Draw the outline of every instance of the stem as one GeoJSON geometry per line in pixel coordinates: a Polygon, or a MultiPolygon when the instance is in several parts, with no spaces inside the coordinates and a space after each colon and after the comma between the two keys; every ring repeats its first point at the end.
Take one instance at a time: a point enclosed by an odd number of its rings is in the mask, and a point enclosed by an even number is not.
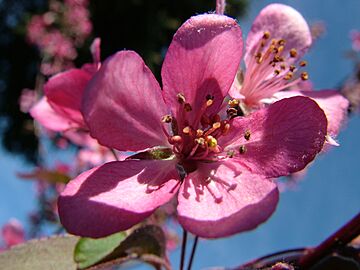
{"type": "Polygon", "coordinates": [[[185,257],[186,249],[187,235],[187,231],[183,229],[183,237],[182,242],[181,253],[180,268],[178,269],[183,270],[185,257]]]}
{"type": "Polygon", "coordinates": [[[346,245],[352,240],[360,234],[360,211],[356,216],[341,228],[315,248],[309,249],[305,255],[299,260],[299,266],[303,269],[307,269],[322,258],[334,251],[334,249],[346,245]]]}
{"type": "Polygon", "coordinates": [[[226,2],[225,0],[216,0],[216,14],[223,15],[225,10],[226,2]]]}
{"type": "Polygon", "coordinates": [[[192,249],[190,259],[188,265],[187,270],[191,270],[192,265],[195,254],[196,249],[198,241],[198,236],[196,236],[194,240],[192,249]]]}

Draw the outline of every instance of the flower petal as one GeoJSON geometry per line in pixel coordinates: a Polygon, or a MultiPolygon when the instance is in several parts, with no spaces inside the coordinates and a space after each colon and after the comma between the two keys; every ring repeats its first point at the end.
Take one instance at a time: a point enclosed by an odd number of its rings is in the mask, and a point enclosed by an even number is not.
{"type": "Polygon", "coordinates": [[[256,48],[265,31],[270,32],[270,39],[284,39],[286,42],[283,54],[287,56],[290,50],[294,48],[297,50],[297,56],[293,60],[299,59],[308,49],[311,45],[312,41],[311,34],[308,24],[300,13],[296,10],[289,6],[281,4],[271,4],[263,8],[255,20],[248,35],[246,42],[245,63],[248,64],[253,53],[256,53],[256,48]]]}
{"type": "Polygon", "coordinates": [[[78,123],[75,122],[54,111],[48,102],[46,97],[42,97],[29,111],[32,117],[37,121],[43,126],[48,129],[53,131],[60,132],[79,127],[78,123]]]}
{"type": "Polygon", "coordinates": [[[347,119],[347,112],[349,105],[349,101],[344,97],[336,90],[323,90],[319,91],[285,91],[279,92],[274,96],[278,99],[282,99],[294,96],[304,96],[309,97],[316,101],[320,107],[323,109],[328,121],[328,135],[334,138],[339,134],[341,127],[347,119]]]}
{"type": "Polygon", "coordinates": [[[134,52],[130,51],[121,51],[111,57],[104,63],[91,81],[86,91],[83,106],[83,112],[85,120],[89,127],[90,133],[94,138],[98,139],[101,144],[124,151],[137,151],[156,146],[167,146],[167,139],[162,130],[161,121],[162,116],[168,113],[167,108],[163,100],[160,87],[150,70],[144,63],[140,56],[134,52]]]}
{"type": "Polygon", "coordinates": [[[174,161],[134,160],[128,161],[117,161],[108,163],[85,172],[80,175],[69,183],[59,198],[58,203],[60,219],[65,228],[71,233],[77,235],[96,238],[105,236],[119,231],[128,229],[150,215],[159,206],[169,201],[177,191],[179,182],[179,177],[176,170],[174,161]]]}
{"type": "Polygon", "coordinates": [[[185,179],[178,196],[178,219],[181,225],[188,231],[201,237],[210,238],[215,238],[229,236],[244,231],[253,229],[267,220],[274,211],[278,201],[278,190],[276,186],[273,182],[258,175],[252,174],[238,164],[228,160],[224,162],[208,163],[202,163],[195,172],[189,174],[185,179]]]}
{"type": "Polygon", "coordinates": [[[79,69],[73,69],[60,73],[50,78],[48,82],[44,86],[44,91],[49,103],[56,112],[64,117],[68,118],[71,121],[76,123],[80,126],[85,127],[83,117],[80,111],[83,94],[85,88],[92,76],[91,74],[83,70],[79,69]]]}
{"type": "Polygon", "coordinates": [[[327,120],[323,110],[320,109],[316,102],[309,98],[299,96],[280,100],[272,104],[268,108],[257,111],[246,117],[238,117],[233,119],[230,131],[226,136],[219,139],[219,144],[225,146],[225,151],[234,151],[234,159],[246,166],[253,174],[259,174],[269,177],[277,177],[287,175],[302,169],[315,158],[316,154],[322,150],[327,132],[327,120]]]}
{"type": "MultiPolygon", "coordinates": [[[[214,96],[214,104],[208,108],[208,113],[217,112],[233,81],[241,59],[243,46],[241,29],[237,24],[235,20],[225,16],[213,14],[205,14],[192,17],[181,26],[174,36],[167,53],[162,67],[163,91],[164,98],[167,104],[171,107],[172,111],[176,116],[179,103],[176,95],[182,93],[192,108],[192,117],[195,118],[200,110],[204,106],[208,95],[214,96]]],[[[192,121],[190,118],[190,125],[192,121]]]]}

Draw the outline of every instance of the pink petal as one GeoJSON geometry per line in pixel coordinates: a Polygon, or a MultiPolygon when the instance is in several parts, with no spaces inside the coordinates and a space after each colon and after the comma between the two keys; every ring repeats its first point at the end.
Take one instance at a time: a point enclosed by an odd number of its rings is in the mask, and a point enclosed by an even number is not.
{"type": "Polygon", "coordinates": [[[241,30],[235,20],[228,17],[214,14],[205,14],[192,17],[180,27],[174,36],[167,53],[162,67],[163,93],[166,103],[171,106],[172,112],[176,115],[179,104],[177,94],[182,93],[192,108],[192,118],[196,117],[199,111],[205,105],[207,95],[214,96],[214,104],[208,109],[208,113],[217,112],[234,79],[241,59],[243,43],[241,30]]]}
{"type": "Polygon", "coordinates": [[[30,110],[31,116],[43,126],[48,129],[54,131],[59,132],[78,127],[78,124],[74,122],[60,114],[54,111],[48,102],[46,97],[42,97],[30,110]]]}
{"type": "Polygon", "coordinates": [[[45,94],[47,98],[49,103],[53,108],[56,112],[81,126],[85,127],[82,115],[80,111],[83,94],[86,86],[91,78],[91,74],[83,70],[79,69],[72,69],[67,71],[60,73],[50,78],[44,87],[45,94]]]}
{"type": "Polygon", "coordinates": [[[131,160],[127,161],[117,161],[108,163],[83,173],[69,183],[59,198],[58,203],[59,213],[61,221],[65,228],[72,234],[89,237],[102,237],[119,231],[128,229],[153,213],[156,208],[170,200],[177,191],[179,182],[179,177],[175,167],[175,162],[171,160],[166,161],[154,160],[131,160]]]}
{"type": "Polygon", "coordinates": [[[349,105],[349,101],[344,97],[336,90],[323,90],[319,91],[286,91],[277,93],[275,97],[279,99],[295,96],[304,96],[309,97],[316,101],[320,107],[323,109],[328,121],[328,134],[334,138],[339,134],[341,127],[347,119],[347,112],[349,105]]]}
{"type": "Polygon", "coordinates": [[[257,111],[246,117],[238,117],[233,119],[230,131],[227,135],[218,141],[220,145],[227,145],[224,151],[234,151],[235,157],[233,158],[248,168],[252,173],[263,175],[267,177],[277,177],[287,175],[302,169],[315,158],[316,154],[320,152],[324,144],[325,138],[327,131],[327,120],[323,110],[320,109],[316,102],[309,98],[299,96],[280,100],[272,104],[268,108],[257,111]],[[246,140],[244,135],[248,130],[250,137],[246,140]],[[243,144],[245,147],[244,151],[238,151],[243,144]]]}
{"type": "Polygon", "coordinates": [[[312,41],[311,34],[309,27],[302,15],[296,10],[289,6],[281,4],[270,4],[261,11],[255,20],[248,35],[246,42],[245,63],[249,63],[250,58],[255,51],[259,41],[262,37],[265,31],[270,31],[270,39],[284,39],[286,42],[285,48],[282,54],[287,56],[292,48],[296,49],[298,53],[297,57],[293,59],[301,58],[311,45],[312,41]]]}
{"type": "Polygon", "coordinates": [[[167,145],[167,139],[162,130],[161,122],[161,118],[168,113],[167,108],[163,100],[159,85],[151,72],[139,55],[131,51],[120,51],[105,62],[94,77],[86,91],[86,97],[83,104],[83,111],[85,119],[90,129],[90,133],[94,138],[98,139],[101,144],[120,150],[136,151],[160,145],[167,145]]]}
{"type": "Polygon", "coordinates": [[[187,176],[180,190],[178,198],[179,203],[178,208],[178,219],[181,225],[188,231],[201,237],[210,238],[215,238],[227,236],[244,231],[253,229],[267,220],[274,211],[278,201],[278,190],[276,186],[273,182],[258,175],[254,175],[234,162],[228,160],[224,162],[208,163],[201,163],[197,170],[187,176]]]}

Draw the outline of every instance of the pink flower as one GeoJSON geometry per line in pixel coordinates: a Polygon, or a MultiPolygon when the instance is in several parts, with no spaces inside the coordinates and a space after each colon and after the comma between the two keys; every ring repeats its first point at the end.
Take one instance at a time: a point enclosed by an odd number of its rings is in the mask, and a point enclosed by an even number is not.
{"type": "Polygon", "coordinates": [[[11,219],[2,227],[1,232],[3,241],[5,245],[5,248],[9,248],[15,245],[17,245],[24,242],[25,240],[25,235],[23,227],[20,222],[15,219],[11,219]]]}
{"type": "Polygon", "coordinates": [[[275,209],[278,201],[278,189],[271,179],[300,170],[310,162],[322,148],[326,134],[327,122],[324,113],[314,101],[303,96],[285,99],[245,117],[227,117],[223,102],[233,82],[242,54],[242,40],[240,28],[233,19],[221,15],[207,14],[193,17],[183,24],[176,33],[166,55],[162,69],[163,90],[138,54],[132,51],[122,51],[109,58],[102,66],[87,87],[82,106],[83,114],[91,135],[103,145],[123,151],[134,151],[139,153],[123,161],[111,162],[84,172],[69,183],[59,198],[58,204],[61,222],[70,233],[83,236],[100,237],[129,228],[150,215],[160,206],[177,196],[177,213],[179,222],[187,231],[206,238],[222,237],[252,229],[269,218],[275,209]]]}
{"type": "Polygon", "coordinates": [[[352,42],[352,47],[354,51],[359,52],[360,50],[360,31],[353,29],[354,30],[350,31],[350,38],[352,42]]]}
{"type": "Polygon", "coordinates": [[[87,128],[80,110],[83,93],[87,84],[96,72],[100,66],[100,51],[100,40],[96,39],[92,48],[94,63],[90,64],[86,64],[80,69],[75,68],[58,74],[50,78],[44,86],[44,90],[45,96],[43,97],[31,108],[30,113],[40,124],[51,131],[62,132],[73,142],[80,145],[87,144],[91,141],[87,134],[87,128]]]}
{"type": "Polygon", "coordinates": [[[302,69],[308,64],[300,59],[308,50],[312,43],[311,32],[307,23],[300,13],[291,7],[280,4],[272,4],[265,7],[256,18],[247,37],[245,54],[244,59],[246,70],[239,73],[230,92],[230,96],[242,100],[241,106],[244,112],[260,107],[264,104],[272,103],[280,98],[300,95],[309,97],[315,100],[325,112],[329,123],[328,128],[328,143],[337,144],[330,138],[335,138],[339,132],[342,124],[346,119],[346,114],[349,103],[341,94],[334,90],[326,90],[310,92],[302,82],[308,80],[308,73],[302,69]],[[283,91],[289,89],[297,91],[283,91]]]}

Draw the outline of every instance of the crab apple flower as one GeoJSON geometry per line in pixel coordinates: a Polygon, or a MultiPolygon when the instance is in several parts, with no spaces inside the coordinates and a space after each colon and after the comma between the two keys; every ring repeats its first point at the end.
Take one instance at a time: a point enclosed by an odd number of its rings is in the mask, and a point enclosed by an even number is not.
{"type": "Polygon", "coordinates": [[[50,78],[44,86],[44,90],[45,96],[40,99],[30,110],[30,114],[43,126],[49,130],[57,132],[62,132],[72,141],[77,144],[81,144],[90,140],[87,136],[87,128],[80,110],[83,93],[87,84],[94,75],[100,66],[99,54],[100,46],[100,39],[95,39],[91,48],[93,55],[94,63],[90,64],[86,64],[80,69],[72,69],[58,74],[50,78]]]}
{"type": "Polygon", "coordinates": [[[302,56],[307,52],[312,43],[312,35],[308,25],[300,13],[291,7],[281,4],[272,4],[265,7],[259,14],[255,20],[247,37],[245,54],[244,59],[246,70],[239,72],[230,91],[230,95],[234,98],[241,100],[241,107],[243,112],[247,112],[272,102],[278,100],[280,96],[287,97],[300,95],[309,97],[315,100],[327,115],[329,124],[328,128],[328,142],[336,144],[334,140],[330,139],[336,137],[342,124],[346,118],[346,113],[348,105],[347,101],[341,94],[334,90],[308,91],[306,84],[302,83],[308,80],[308,73],[302,69],[307,65],[306,61],[301,60],[302,56]],[[289,89],[294,91],[284,91],[289,89]]]}
{"type": "Polygon", "coordinates": [[[6,249],[24,242],[25,240],[25,233],[23,227],[19,221],[15,219],[11,219],[2,227],[1,232],[2,238],[5,245],[5,247],[3,248],[0,247],[0,251],[3,249],[6,249]]]}
{"type": "Polygon", "coordinates": [[[206,14],[192,17],[181,26],[174,36],[166,55],[162,68],[163,90],[139,55],[132,51],[122,51],[107,59],[88,85],[84,95],[82,111],[91,135],[102,144],[120,150],[138,152],[124,161],[110,162],[85,172],[68,183],[58,202],[60,219],[65,228],[72,234],[91,237],[101,237],[129,228],[149,216],[159,207],[177,196],[177,216],[180,223],[186,230],[201,237],[214,238],[227,236],[254,228],[268,219],[275,209],[278,201],[278,188],[271,179],[303,169],[322,148],[326,133],[327,121],[323,112],[315,102],[305,97],[296,97],[285,99],[245,117],[229,117],[223,102],[231,86],[239,65],[242,53],[242,40],[241,31],[235,20],[222,15],[206,14]]]}

